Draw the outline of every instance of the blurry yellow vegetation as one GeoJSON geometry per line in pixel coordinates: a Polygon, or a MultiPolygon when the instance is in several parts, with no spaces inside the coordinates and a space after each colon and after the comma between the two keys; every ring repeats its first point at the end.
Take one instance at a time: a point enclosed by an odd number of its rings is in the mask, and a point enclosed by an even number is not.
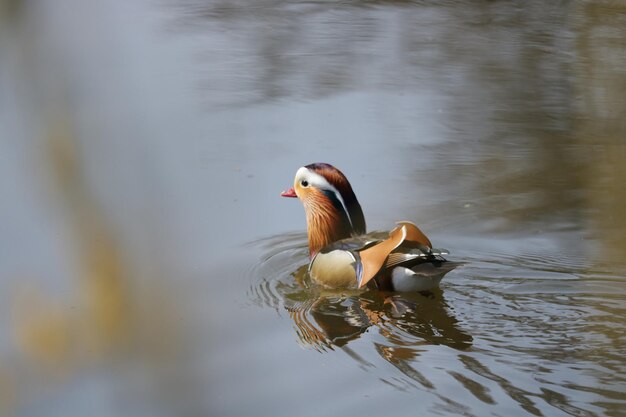
{"type": "Polygon", "coordinates": [[[60,302],[48,297],[35,287],[21,290],[15,300],[13,315],[16,321],[14,328],[16,341],[22,353],[53,370],[68,354],[71,348],[71,318],[68,312],[60,302]]]}
{"type": "Polygon", "coordinates": [[[13,316],[16,343],[20,351],[30,362],[34,362],[52,371],[66,372],[86,359],[97,358],[123,345],[129,335],[128,322],[130,318],[127,270],[112,235],[105,226],[105,222],[84,183],[77,156],[78,151],[67,119],[57,117],[52,125],[47,142],[46,157],[52,169],[53,183],[57,186],[55,195],[59,195],[70,220],[71,233],[80,251],[78,291],[60,300],[48,294],[41,288],[31,286],[20,290],[18,296],[14,297],[13,316]]]}
{"type": "MultiPolygon", "coordinates": [[[[123,250],[120,237],[109,224],[103,210],[86,181],[78,139],[73,134],[71,116],[53,117],[42,147],[43,166],[51,168],[49,178],[43,181],[46,185],[46,193],[60,205],[63,225],[68,229],[62,235],[69,236],[70,250],[78,261],[73,274],[64,282],[55,282],[51,288],[42,284],[46,277],[22,277],[20,286],[11,296],[12,301],[10,322],[15,350],[5,363],[0,362],[0,416],[11,415],[30,397],[28,391],[34,383],[53,390],[82,369],[100,365],[124,364],[130,354],[149,373],[154,372],[161,379],[168,377],[161,372],[162,364],[180,360],[180,313],[174,314],[168,302],[173,292],[164,290],[162,280],[152,275],[149,290],[139,293],[133,292],[131,267],[142,261],[131,257],[132,253],[123,250]]],[[[69,243],[61,239],[58,244],[63,245],[69,243]]]]}

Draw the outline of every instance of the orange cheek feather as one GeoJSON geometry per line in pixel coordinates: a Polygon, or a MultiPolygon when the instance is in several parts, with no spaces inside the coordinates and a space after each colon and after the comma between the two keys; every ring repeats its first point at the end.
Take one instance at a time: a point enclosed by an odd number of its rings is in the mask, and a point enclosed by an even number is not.
{"type": "Polygon", "coordinates": [[[316,253],[325,246],[337,240],[350,236],[350,231],[345,228],[342,224],[340,215],[332,203],[321,191],[314,189],[302,190],[300,197],[305,207],[307,222],[307,228],[309,240],[309,247],[311,254],[316,253]]]}

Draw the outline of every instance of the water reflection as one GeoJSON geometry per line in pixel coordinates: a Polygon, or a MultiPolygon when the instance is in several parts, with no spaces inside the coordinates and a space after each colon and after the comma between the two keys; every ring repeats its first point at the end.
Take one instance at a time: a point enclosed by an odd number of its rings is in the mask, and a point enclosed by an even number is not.
{"type": "Polygon", "coordinates": [[[271,238],[261,244],[268,247],[273,247],[273,251],[264,257],[263,263],[254,268],[251,274],[254,283],[250,293],[260,304],[287,311],[294,324],[296,336],[302,344],[321,351],[343,348],[373,328],[386,340],[386,344],[373,342],[381,357],[408,373],[408,363],[417,356],[419,345],[443,345],[461,350],[471,347],[473,338],[460,325],[450,310],[443,291],[439,290],[427,294],[413,293],[388,293],[376,291],[334,290],[323,289],[310,282],[306,263],[293,272],[293,265],[302,261],[301,254],[307,252],[301,235],[292,235],[287,244],[282,237],[271,238]]]}
{"type": "MultiPolygon", "coordinates": [[[[265,251],[262,261],[250,271],[249,278],[253,283],[249,295],[263,307],[272,307],[281,315],[286,311],[294,326],[295,335],[301,344],[326,354],[339,350],[345,352],[358,368],[373,373],[380,373],[380,365],[367,351],[374,351],[379,359],[394,367],[404,378],[397,378],[383,372],[380,380],[400,391],[423,391],[435,396],[448,412],[470,414],[481,405],[468,406],[440,388],[441,378],[451,378],[481,404],[504,406],[512,403],[531,416],[550,416],[554,409],[582,416],[596,415],[588,403],[595,394],[620,402],[619,380],[609,384],[614,387],[600,393],[584,386],[594,384],[592,375],[604,375],[608,369],[620,370],[619,360],[608,352],[600,352],[589,346],[599,344],[591,333],[600,331],[605,336],[614,339],[614,332],[603,330],[582,331],[592,320],[602,327],[613,321],[604,311],[618,311],[608,304],[594,306],[590,292],[607,291],[578,277],[587,266],[552,257],[540,240],[526,240],[508,248],[513,254],[502,249],[471,253],[463,250],[457,257],[469,262],[464,268],[444,282],[444,289],[428,295],[324,290],[311,284],[306,273],[307,250],[305,235],[293,233],[284,238],[280,236],[253,243],[265,251]],[[445,355],[446,365],[431,367],[430,361],[439,359],[442,354],[436,346],[452,348],[455,353],[445,355]]],[[[615,296],[617,305],[623,301],[623,293],[615,296]]],[[[474,237],[476,247],[484,246],[474,237]]],[[[608,410],[618,406],[609,404],[608,410]]]]}

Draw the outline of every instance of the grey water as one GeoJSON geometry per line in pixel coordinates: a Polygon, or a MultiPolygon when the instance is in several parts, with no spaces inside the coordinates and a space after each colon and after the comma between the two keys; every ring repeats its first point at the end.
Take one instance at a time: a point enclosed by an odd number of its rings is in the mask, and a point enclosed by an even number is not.
{"type": "Polygon", "coordinates": [[[626,2],[569,2],[343,1],[250,0],[56,1],[0,0],[0,387],[1,416],[241,416],[434,415],[459,416],[623,416],[626,412],[626,260],[626,2]],[[298,200],[280,198],[299,166],[313,162],[332,162],[348,176],[364,210],[369,230],[389,230],[400,220],[412,220],[461,267],[448,274],[437,291],[427,294],[331,291],[312,286],[306,276],[307,252],[304,212],[298,200]]]}

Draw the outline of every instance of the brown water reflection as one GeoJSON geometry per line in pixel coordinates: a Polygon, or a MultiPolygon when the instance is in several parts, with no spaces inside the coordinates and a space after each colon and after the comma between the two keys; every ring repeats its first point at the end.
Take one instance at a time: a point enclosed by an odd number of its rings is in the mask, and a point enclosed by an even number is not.
{"type": "Polygon", "coordinates": [[[300,1],[296,0],[151,2],[60,0],[56,2],[0,1],[0,350],[0,414],[9,416],[126,415],[380,415],[392,409],[399,415],[621,415],[626,404],[626,362],[623,357],[626,304],[626,200],[626,140],[626,6],[623,1],[561,2],[300,1]],[[324,292],[299,277],[307,259],[302,208],[277,197],[299,166],[315,161],[330,161],[349,175],[371,229],[389,229],[397,219],[412,219],[465,266],[444,279],[442,290],[430,296],[324,292]]]}
{"type": "MultiPolygon", "coordinates": [[[[402,359],[408,359],[413,348],[401,348],[405,346],[418,346],[423,343],[444,345],[459,349],[465,349],[471,346],[472,337],[460,329],[455,318],[451,314],[442,291],[426,294],[409,294],[387,293],[375,291],[341,291],[321,290],[310,283],[307,273],[307,265],[303,265],[296,272],[278,276],[261,278],[258,286],[251,289],[251,294],[256,294],[258,301],[274,308],[285,308],[294,323],[299,340],[304,344],[319,350],[337,347],[343,347],[353,340],[357,339],[372,327],[390,343],[395,346],[381,351],[387,352],[382,356],[393,362],[394,352],[398,352],[402,359]]],[[[274,262],[269,270],[274,271],[278,269],[288,270],[290,264],[279,268],[274,262]]],[[[254,275],[261,276],[267,273],[265,264],[254,275]]]]}

